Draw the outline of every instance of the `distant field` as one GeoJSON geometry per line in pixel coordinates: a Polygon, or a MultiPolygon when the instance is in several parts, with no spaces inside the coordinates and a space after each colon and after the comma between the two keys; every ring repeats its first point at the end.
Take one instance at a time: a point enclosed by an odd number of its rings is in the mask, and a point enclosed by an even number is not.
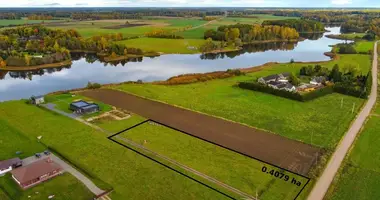
{"type": "MultiPolygon", "coordinates": [[[[289,72],[299,73],[299,69],[303,66],[309,65],[308,64],[281,64],[273,65],[255,73],[248,74],[244,76],[193,84],[169,86],[146,84],[139,85],[133,84],[126,84],[114,87],[117,89],[136,94],[144,97],[161,101],[193,110],[227,119],[270,131],[288,138],[326,148],[330,149],[334,148],[361,106],[364,100],[344,95],[334,94],[328,95],[309,102],[299,102],[259,92],[244,90],[234,87],[237,81],[252,80],[256,78],[276,73],[289,72]],[[344,102],[342,108],[336,104],[342,100],[344,102]],[[351,113],[352,108],[355,103],[354,113],[351,113]],[[335,125],[340,123],[340,127],[335,125]]],[[[337,63],[342,67],[348,64],[358,65],[362,70],[362,74],[367,74],[371,64],[369,55],[341,55],[340,60],[332,61],[325,63],[321,63],[321,65],[331,68],[337,63]]]]}
{"type": "Polygon", "coordinates": [[[331,187],[327,196],[326,200],[339,200],[354,199],[367,200],[380,199],[380,192],[378,187],[380,184],[380,159],[379,155],[380,149],[380,140],[378,136],[380,129],[380,118],[377,116],[371,116],[367,123],[365,124],[364,129],[355,143],[350,154],[346,159],[331,187]]]}
{"type": "MultiPolygon", "coordinates": [[[[143,145],[147,148],[162,155],[167,156],[175,161],[190,167],[198,171],[249,194],[253,196],[258,192],[260,199],[267,200],[272,199],[293,200],[301,190],[302,187],[300,187],[262,172],[262,166],[272,169],[282,171],[278,168],[247,157],[196,138],[176,131],[166,127],[148,122],[135,128],[128,130],[118,136],[129,139],[139,144],[143,145]]],[[[288,172],[282,172],[302,182],[303,186],[308,180],[288,172]]],[[[122,143],[123,140],[115,139],[122,143]]]]}
{"type": "Polygon", "coordinates": [[[188,47],[193,47],[197,48],[202,45],[205,41],[202,39],[172,39],[150,38],[137,38],[139,39],[135,39],[120,41],[118,42],[132,47],[139,48],[145,51],[153,51],[166,53],[177,54],[175,53],[186,54],[197,53],[200,51],[197,49],[192,49],[188,47]]]}
{"type": "Polygon", "coordinates": [[[62,21],[63,20],[29,20],[25,19],[15,20],[7,20],[1,19],[0,22],[0,26],[16,25],[31,24],[35,24],[43,22],[46,23],[62,21]]]}
{"type": "Polygon", "coordinates": [[[90,37],[96,35],[108,34],[113,33],[121,33],[125,36],[141,36],[148,32],[158,29],[174,30],[181,29],[191,26],[197,26],[207,22],[197,19],[159,19],[149,20],[145,19],[143,20],[107,20],[85,21],[81,21],[71,22],[56,24],[49,25],[49,27],[55,28],[68,29],[76,29],[84,37],[90,37]],[[113,27],[117,25],[124,25],[127,21],[131,24],[144,24],[144,26],[131,27],[123,28],[113,28],[111,29],[107,27],[113,27]]]}
{"type": "Polygon", "coordinates": [[[6,121],[12,127],[16,127],[26,138],[33,139],[39,136],[43,136],[42,142],[57,150],[58,152],[94,177],[103,181],[115,188],[110,197],[114,200],[135,199],[156,199],[160,200],[173,199],[193,200],[198,199],[216,199],[221,200],[226,199],[226,197],[202,185],[168,169],[108,140],[107,135],[77,121],[46,110],[31,105],[27,105],[20,101],[11,101],[0,103],[0,119],[6,121]]]}

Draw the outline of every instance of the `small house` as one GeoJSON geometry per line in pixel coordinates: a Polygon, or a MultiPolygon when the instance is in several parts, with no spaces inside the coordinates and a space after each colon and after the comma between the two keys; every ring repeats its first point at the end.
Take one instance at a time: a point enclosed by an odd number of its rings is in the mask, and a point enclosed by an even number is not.
{"type": "Polygon", "coordinates": [[[327,80],[326,79],[326,78],[322,76],[317,77],[312,78],[311,82],[310,80],[310,84],[315,85],[320,85],[327,80]]]}
{"type": "Polygon", "coordinates": [[[54,177],[63,173],[61,166],[54,162],[49,158],[45,158],[45,159],[37,161],[28,165],[18,168],[12,171],[11,170],[12,177],[17,183],[21,188],[26,189],[48,180],[54,177]]]}
{"type": "Polygon", "coordinates": [[[29,99],[31,99],[32,104],[38,105],[44,103],[45,102],[44,97],[45,96],[33,96],[29,99]]]}
{"type": "Polygon", "coordinates": [[[264,77],[259,78],[258,81],[260,83],[267,84],[265,83],[274,82],[284,82],[282,83],[288,82],[287,78],[288,79],[290,75],[291,74],[287,72],[285,73],[271,75],[264,77]]]}
{"type": "Polygon", "coordinates": [[[0,176],[12,170],[21,166],[22,166],[22,160],[19,159],[21,158],[15,158],[11,159],[2,161],[0,161],[0,176]]]}
{"type": "Polygon", "coordinates": [[[97,104],[93,103],[89,103],[85,101],[81,100],[79,101],[78,101],[71,103],[69,109],[76,113],[81,114],[87,114],[94,113],[100,111],[100,107],[97,104]]]}

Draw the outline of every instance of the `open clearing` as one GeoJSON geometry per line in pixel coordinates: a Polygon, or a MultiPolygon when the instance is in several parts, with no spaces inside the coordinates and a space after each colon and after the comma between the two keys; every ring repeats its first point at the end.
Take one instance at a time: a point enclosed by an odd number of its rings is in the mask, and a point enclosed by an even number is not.
{"type": "Polygon", "coordinates": [[[44,22],[45,23],[50,23],[59,22],[63,20],[31,20],[25,19],[13,20],[9,20],[1,19],[0,22],[0,26],[16,25],[31,24],[36,24],[44,22]]]}
{"type": "Polygon", "coordinates": [[[314,163],[317,156],[321,154],[320,149],[273,134],[228,121],[205,115],[158,102],[145,99],[119,91],[113,90],[102,89],[96,90],[85,91],[80,94],[123,109],[125,109],[142,116],[159,122],[183,131],[187,132],[192,135],[256,158],[300,174],[306,175],[314,163]]]}
{"type": "Polygon", "coordinates": [[[123,147],[116,145],[111,141],[107,139],[107,135],[77,121],[41,108],[26,104],[22,101],[8,101],[0,104],[0,119],[7,122],[8,126],[15,127],[23,135],[31,140],[35,140],[36,136],[43,136],[42,142],[52,148],[86,173],[94,182],[98,186],[105,190],[111,185],[115,191],[110,194],[111,200],[140,199],[154,200],[179,199],[187,200],[204,199],[215,199],[222,200],[228,198],[202,185],[172,171],[123,147]]]}
{"type": "MultiPolygon", "coordinates": [[[[178,162],[240,190],[254,196],[258,192],[260,199],[272,199],[293,200],[302,189],[305,184],[307,183],[308,179],[296,175],[245,156],[188,135],[150,121],[128,130],[118,135],[120,137],[126,138],[147,148],[157,153],[168,157],[178,162]],[[294,185],[289,181],[285,181],[281,179],[277,179],[269,174],[261,172],[263,166],[270,169],[274,169],[302,182],[301,186],[294,185]]],[[[114,138],[123,144],[123,140],[114,138]]]]}

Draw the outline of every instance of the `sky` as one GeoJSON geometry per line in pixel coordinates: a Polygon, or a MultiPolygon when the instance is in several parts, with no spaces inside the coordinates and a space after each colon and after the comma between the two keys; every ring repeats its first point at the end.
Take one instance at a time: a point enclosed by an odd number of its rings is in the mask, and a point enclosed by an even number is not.
{"type": "Polygon", "coordinates": [[[36,0],[1,0],[0,7],[380,7],[380,0],[36,0]]]}

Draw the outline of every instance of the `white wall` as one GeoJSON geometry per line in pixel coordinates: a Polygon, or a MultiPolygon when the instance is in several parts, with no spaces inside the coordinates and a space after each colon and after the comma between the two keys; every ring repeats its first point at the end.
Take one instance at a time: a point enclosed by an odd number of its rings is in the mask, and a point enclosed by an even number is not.
{"type": "Polygon", "coordinates": [[[2,170],[0,170],[0,175],[4,174],[12,170],[12,169],[11,165],[9,168],[2,170]]]}

